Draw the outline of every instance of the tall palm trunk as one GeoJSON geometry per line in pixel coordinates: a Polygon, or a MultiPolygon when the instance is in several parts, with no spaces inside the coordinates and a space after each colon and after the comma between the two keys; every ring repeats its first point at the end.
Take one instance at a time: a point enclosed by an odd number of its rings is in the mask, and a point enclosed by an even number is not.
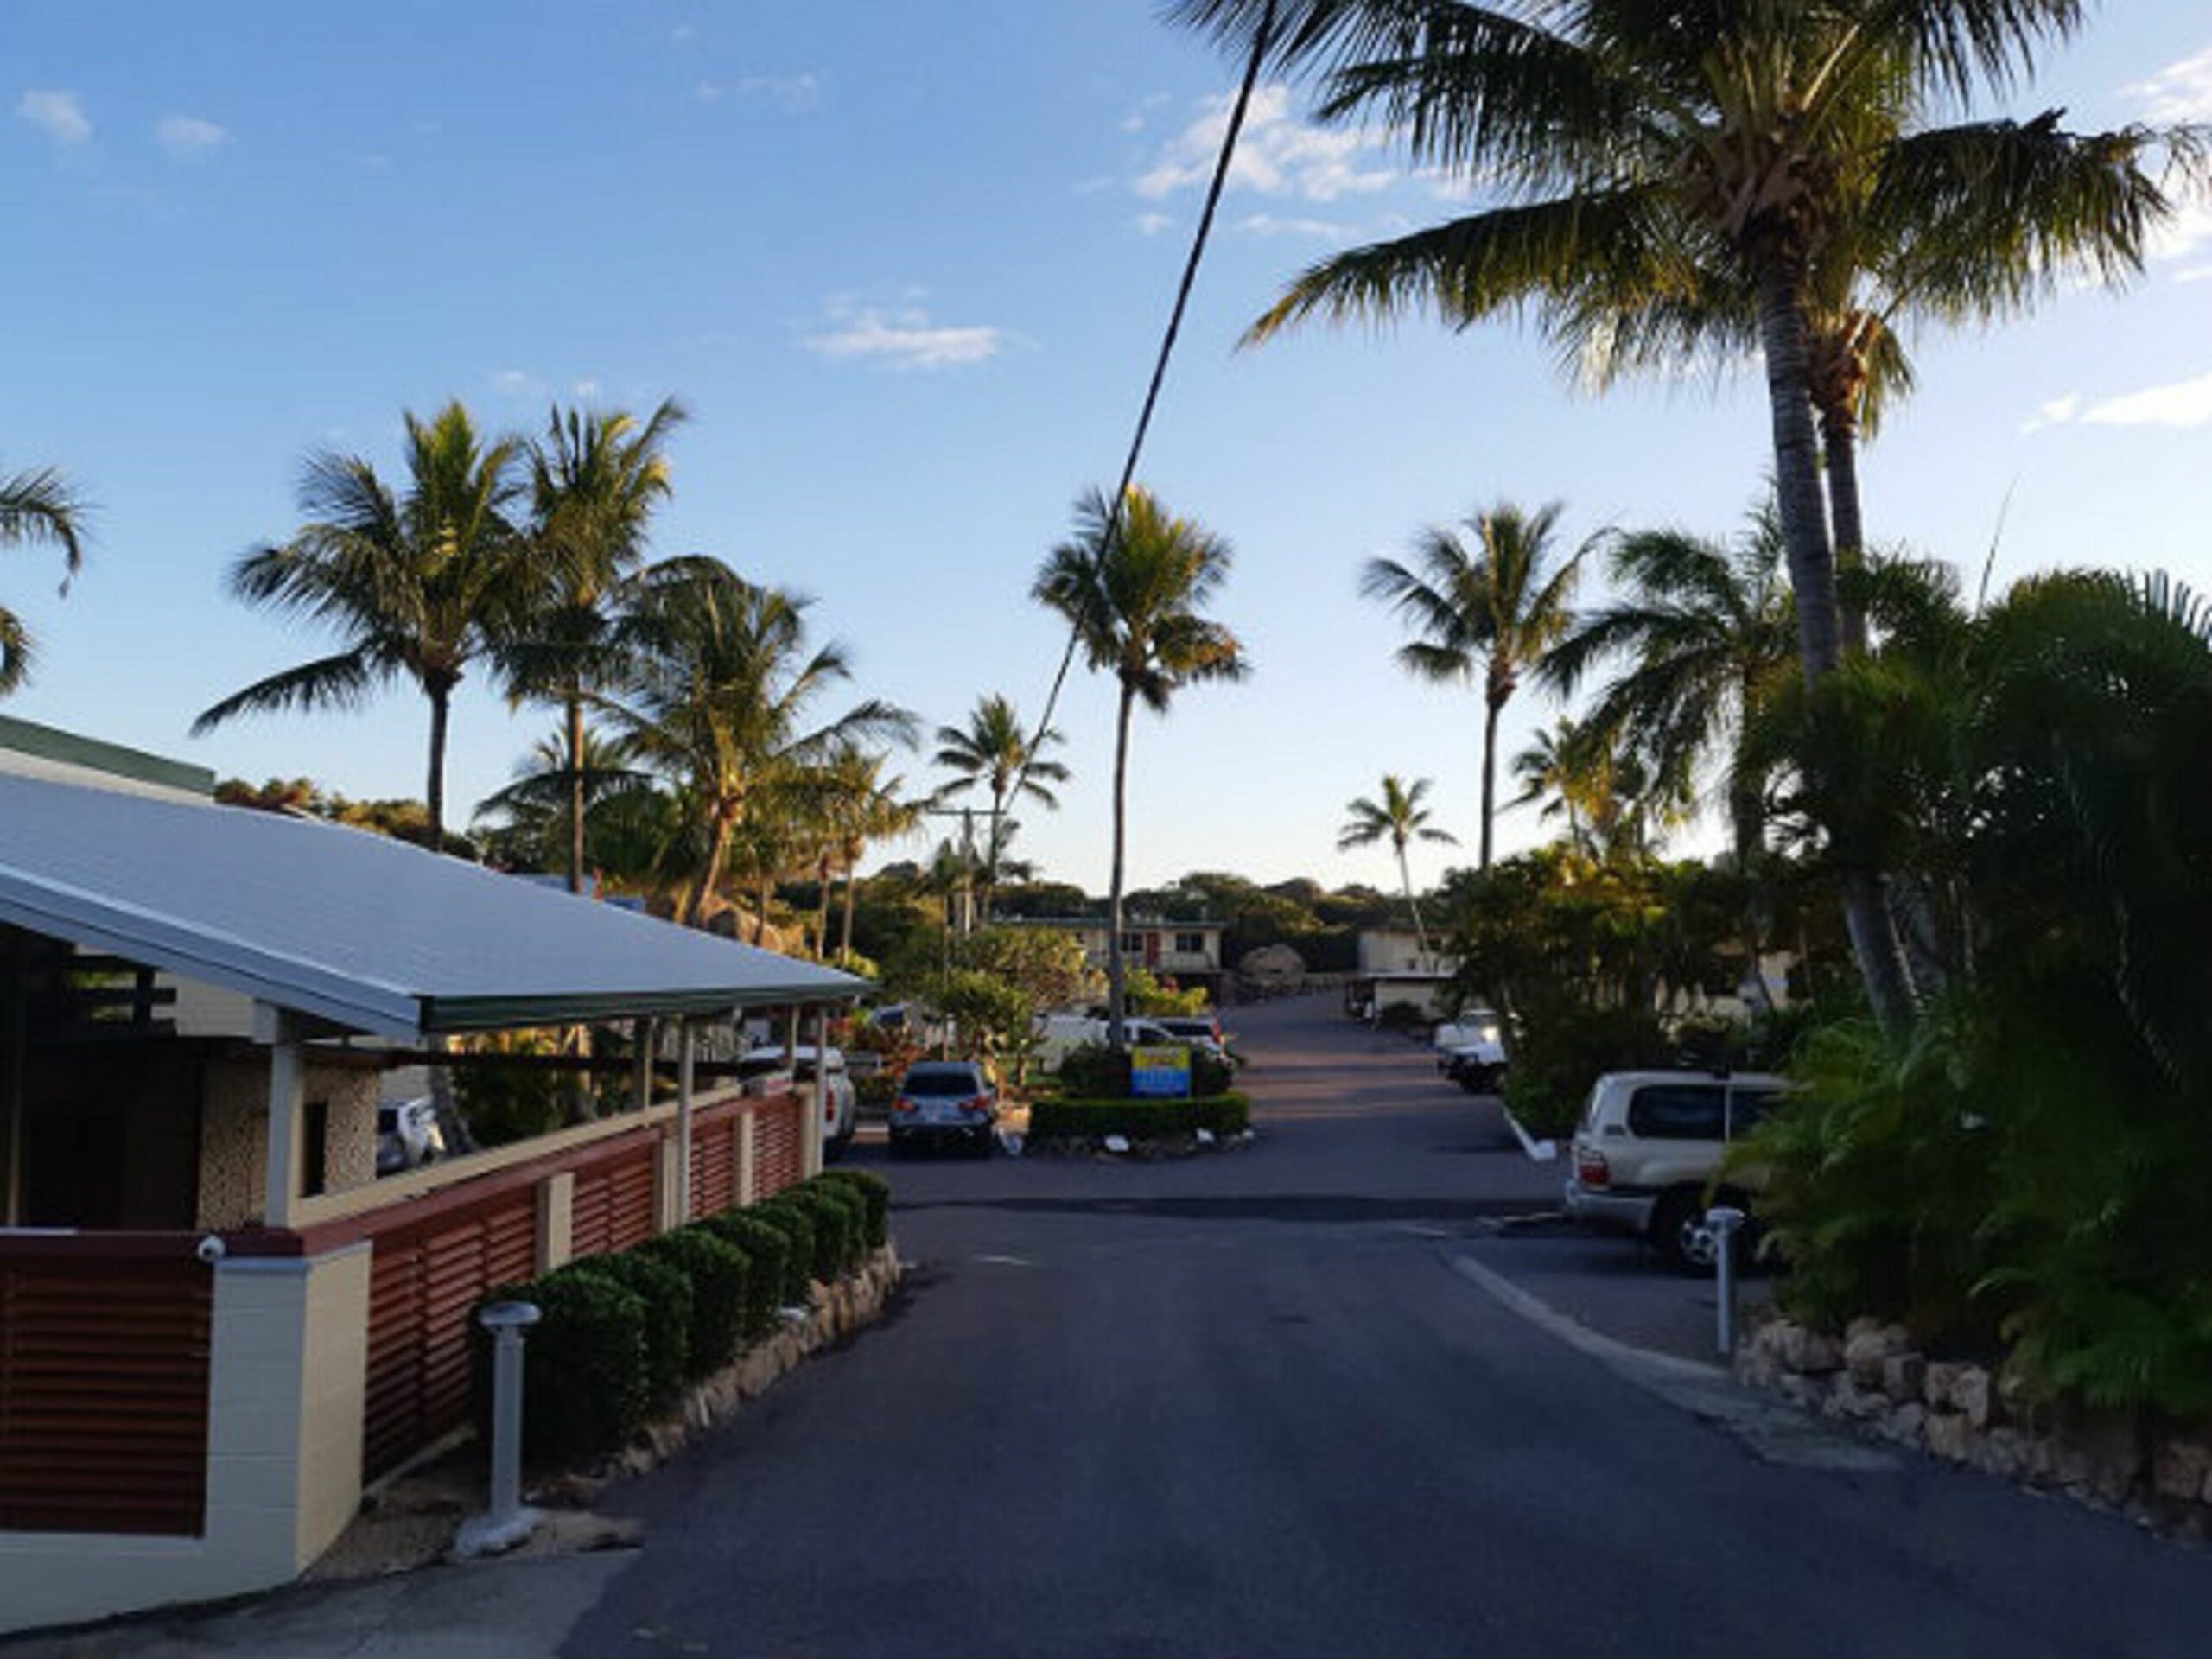
{"type": "Polygon", "coordinates": [[[988,925],[998,876],[1001,829],[1004,810],[1004,788],[995,781],[992,791],[992,803],[988,830],[988,840],[981,904],[982,915],[985,924],[988,925]]]}
{"type": "Polygon", "coordinates": [[[1120,683],[1112,797],[1112,852],[1109,886],[1109,931],[1108,960],[1109,1040],[1116,1052],[1124,1047],[1125,968],[1122,941],[1125,836],[1126,769],[1135,688],[1125,678],[1120,683]]]}
{"type": "Polygon", "coordinates": [[[427,844],[432,852],[443,853],[444,760],[447,744],[451,681],[434,678],[425,683],[425,690],[430,703],[430,720],[426,795],[428,826],[427,844]]]}
{"type": "Polygon", "coordinates": [[[828,944],[831,860],[825,855],[817,860],[817,911],[815,942],[817,954],[826,960],[829,953],[828,944]]]}
{"type": "MultiPolygon", "coordinates": [[[[1840,629],[1834,556],[1821,485],[1813,413],[1808,331],[1794,270],[1777,255],[1759,262],[1759,327],[1766,367],[1775,456],[1777,507],[1792,580],[1799,627],[1801,668],[1808,689],[1833,671],[1839,660],[1840,629]]],[[[1844,872],[1838,881],[1847,925],[1872,1010],[1885,1031],[1895,1036],[1907,1030],[1915,1016],[1915,1000],[1900,942],[1882,898],[1878,879],[1871,871],[1844,872]]]]}
{"type": "Polygon", "coordinates": [[[1394,837],[1395,849],[1401,871],[1402,885],[1407,899],[1416,936],[1417,954],[1425,959],[1428,953],[1427,942],[1410,877],[1406,841],[1402,835],[1394,837]]]}
{"type": "Polygon", "coordinates": [[[582,697],[572,689],[565,697],[566,735],[569,782],[570,819],[568,853],[567,883],[570,893],[582,893],[585,858],[585,829],[586,792],[583,766],[584,721],[582,697]]]}
{"type": "Polygon", "coordinates": [[[1504,699],[1492,693],[1486,699],[1482,773],[1478,868],[1486,873],[1491,867],[1497,734],[1504,699]]]}
{"type": "Polygon", "coordinates": [[[687,925],[697,926],[702,919],[704,905],[717,883],[734,826],[735,812],[717,805],[712,813],[708,851],[686,899],[681,919],[687,925]]]}
{"type": "Polygon", "coordinates": [[[856,857],[846,860],[844,873],[841,940],[841,959],[849,959],[851,954],[857,879],[856,873],[856,857]]]}
{"type": "Polygon", "coordinates": [[[753,944],[765,949],[768,911],[772,900],[775,879],[773,872],[761,874],[756,889],[757,905],[753,932],[753,944]]]}
{"type": "MultiPolygon", "coordinates": [[[[1834,562],[1840,575],[1858,570],[1864,558],[1863,527],[1856,465],[1859,433],[1853,396],[1822,385],[1819,416],[1829,518],[1833,529],[1834,562]]],[[[1864,607],[1855,598],[1840,597],[1839,608],[1842,648],[1853,655],[1865,652],[1866,643],[1864,607]]]]}

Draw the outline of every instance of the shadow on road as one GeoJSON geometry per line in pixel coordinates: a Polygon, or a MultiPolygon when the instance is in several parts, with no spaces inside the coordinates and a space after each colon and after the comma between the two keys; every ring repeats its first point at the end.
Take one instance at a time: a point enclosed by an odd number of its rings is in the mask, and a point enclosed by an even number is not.
{"type": "Polygon", "coordinates": [[[899,1202],[898,1213],[938,1210],[984,1210],[1013,1213],[1154,1217],[1185,1221],[1269,1221],[1303,1224],[1335,1224],[1417,1220],[1462,1220],[1469,1222],[1529,1215],[1542,1208],[1539,1203],[1517,1198],[1384,1198],[1338,1193],[1262,1193],[1256,1194],[1081,1198],[947,1198],[899,1202]]]}

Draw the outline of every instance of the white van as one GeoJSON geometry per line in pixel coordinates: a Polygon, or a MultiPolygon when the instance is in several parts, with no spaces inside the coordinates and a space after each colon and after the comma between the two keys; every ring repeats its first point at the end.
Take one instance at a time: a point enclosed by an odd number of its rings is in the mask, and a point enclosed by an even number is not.
{"type": "MultiPolygon", "coordinates": [[[[1039,1016],[1034,1026],[1038,1042],[1033,1056],[1039,1071],[1056,1074],[1067,1054],[1078,1046],[1105,1044],[1108,1034],[1108,1020],[1083,1014],[1056,1013],[1039,1016]]],[[[1190,1043],[1150,1019],[1128,1016],[1123,1022],[1126,1044],[1132,1046],[1190,1046],[1190,1043]]]]}

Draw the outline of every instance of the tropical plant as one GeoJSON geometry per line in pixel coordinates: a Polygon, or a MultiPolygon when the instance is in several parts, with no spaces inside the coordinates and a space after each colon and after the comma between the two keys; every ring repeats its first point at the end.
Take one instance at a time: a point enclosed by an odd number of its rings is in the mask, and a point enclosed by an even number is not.
{"type": "Polygon", "coordinates": [[[1649,852],[1657,830],[1673,826],[1683,815],[1683,796],[1678,785],[1662,781],[1626,740],[1594,722],[1560,717],[1548,732],[1541,732],[1513,759],[1512,768],[1522,786],[1508,808],[1554,798],[1541,807],[1540,817],[1565,816],[1569,848],[1595,860],[1649,852]]]}
{"type": "Polygon", "coordinates": [[[581,842],[587,870],[605,868],[638,809],[652,791],[652,780],[639,768],[629,746],[585,724],[572,731],[564,726],[540,739],[517,768],[510,783],[476,804],[471,828],[489,860],[512,868],[537,870],[551,868],[581,842]],[[583,812],[580,836],[575,814],[583,812]]]}
{"type": "MultiPolygon", "coordinates": [[[[62,552],[65,569],[64,591],[81,566],[86,506],[67,480],[53,468],[42,468],[0,478],[0,547],[38,543],[55,546],[62,552]]],[[[0,696],[19,689],[28,677],[33,660],[34,643],[21,619],[11,611],[0,607],[0,696]]]]}
{"type": "Polygon", "coordinates": [[[1058,805],[1050,785],[1065,782],[1070,774],[1065,766],[1045,756],[1045,750],[1064,742],[1060,733],[1048,727],[1030,734],[1010,699],[995,694],[980,698],[965,727],[940,726],[936,735],[939,747],[931,763],[955,774],[955,780],[937,791],[940,802],[965,793],[980,782],[987,790],[990,801],[981,887],[981,909],[989,917],[1004,849],[1002,828],[1008,803],[1025,796],[1052,810],[1058,805]]]}
{"type": "Polygon", "coordinates": [[[1109,996],[1110,1027],[1118,1046],[1126,1010],[1122,940],[1126,828],[1126,785],[1131,714],[1137,702],[1164,715],[1176,690],[1193,683],[1243,678],[1249,667],[1237,639],[1225,626],[1199,613],[1226,579],[1232,556],[1229,543],[1195,521],[1173,517],[1148,491],[1133,485],[1118,503],[1096,489],[1077,503],[1075,535],[1052,550],[1036,578],[1032,597],[1066,619],[1090,669],[1114,674],[1119,686],[1112,804],[1113,832],[1109,898],[1109,996]]]}
{"type": "Polygon", "coordinates": [[[1571,696],[1601,663],[1622,664],[1599,693],[1586,723],[1605,741],[1622,737],[1649,760],[1662,785],[1686,796],[1715,747],[1729,751],[1725,792],[1738,863],[1748,869],[1764,848],[1766,780],[1742,743],[1746,726],[1795,674],[1796,632],[1777,519],[1769,504],[1752,513],[1746,532],[1731,549],[1675,531],[1633,531],[1613,539],[1609,563],[1612,584],[1624,596],[1583,618],[1544,658],[1540,674],[1561,696],[1571,696]]]}
{"type": "MultiPolygon", "coordinates": [[[[680,783],[690,797],[701,846],[698,865],[679,912],[687,923],[699,920],[756,789],[787,785],[794,771],[825,765],[850,745],[877,740],[909,741],[914,723],[912,715],[880,700],[866,699],[833,718],[814,723],[814,705],[831,686],[850,677],[849,659],[840,644],[809,647],[804,622],[810,601],[778,588],[753,584],[715,559],[697,557],[666,561],[640,574],[620,639],[626,662],[618,692],[592,696],[646,762],[680,783]]],[[[765,810],[750,820],[755,830],[767,828],[765,810]]]]}
{"type": "MultiPolygon", "coordinates": [[[[1904,0],[1869,10],[1813,1],[1697,10],[1624,0],[1501,10],[1441,0],[1177,0],[1173,15],[1241,48],[1265,37],[1274,60],[1321,71],[1325,123],[1379,117],[1400,131],[1418,162],[1491,188],[1503,200],[1449,223],[1336,255],[1307,270],[1251,332],[1258,339],[1309,315],[1382,319],[1427,305],[1454,327],[1532,307],[1544,329],[1570,346],[1627,323],[1664,342],[1721,313],[1751,319],[1765,372],[1780,520],[1797,606],[1801,671],[1810,683],[1834,668],[1844,637],[1814,409],[1821,320],[1833,340],[1872,340],[1852,297],[1857,266],[1910,247],[1924,302],[1984,314],[2049,284],[2052,255],[2125,263],[2145,226],[2171,208],[2134,165],[2151,137],[2194,175],[2204,165],[2200,135],[2126,133],[2080,143],[2068,167],[2051,167],[2056,121],[1923,129],[1925,114],[2031,70],[2037,49],[2079,25],[2079,0],[1904,0]],[[2017,189],[2040,166],[2063,188],[2017,189]]],[[[1911,1018],[1912,992],[1876,879],[1843,883],[1846,916],[1871,1002],[1892,1031],[1911,1018]]]]}
{"type": "Polygon", "coordinates": [[[1580,550],[1555,563],[1551,541],[1562,507],[1554,502],[1532,514],[1503,504],[1466,520],[1471,541],[1449,527],[1433,527],[1421,538],[1411,566],[1384,557],[1369,561],[1359,583],[1363,595],[1385,601],[1416,635],[1396,652],[1401,666],[1419,677],[1439,682],[1481,682],[1484,705],[1478,868],[1488,869],[1491,861],[1497,736],[1499,718],[1524,672],[1539,664],[1572,624],[1571,603],[1582,556],[1580,550]]]}
{"type": "Polygon", "coordinates": [[[828,804],[836,861],[843,880],[839,959],[852,957],[855,911],[859,884],[858,865],[871,842],[900,838],[912,833],[920,821],[920,807],[901,798],[902,779],[883,775],[889,756],[849,748],[841,752],[832,766],[836,779],[828,804]]]}
{"type": "Polygon", "coordinates": [[[1359,796],[1348,804],[1349,820],[1338,832],[1337,846],[1343,852],[1389,840],[1400,871],[1402,889],[1414,927],[1418,952],[1427,956],[1427,939],[1410,875],[1408,856],[1408,843],[1414,841],[1456,845],[1456,838],[1429,823],[1430,812],[1421,803],[1430,786],[1430,779],[1416,779],[1408,786],[1394,773],[1382,776],[1382,801],[1359,796]]]}
{"type": "Polygon", "coordinates": [[[404,415],[408,487],[397,495],[364,459],[325,451],[309,457],[298,493],[308,519],[286,543],[252,550],[232,568],[230,589],[248,604],[320,621],[342,635],[344,649],[260,680],[201,712],[191,729],[199,735],[242,714],[283,709],[353,709],[376,687],[399,678],[412,682],[430,704],[426,799],[428,845],[443,845],[444,768],[450,698],[468,665],[512,635],[543,594],[543,580],[508,513],[518,493],[519,446],[512,439],[481,440],[465,407],[454,401],[428,422],[404,415]]]}
{"type": "Polygon", "coordinates": [[[672,398],[660,403],[641,424],[628,413],[552,410],[544,436],[531,446],[529,456],[531,546],[547,579],[535,613],[524,619],[501,653],[511,692],[519,698],[552,702],[563,710],[569,804],[565,858],[569,891],[582,892],[586,861],[587,798],[592,787],[586,762],[585,699],[609,677],[606,657],[620,586],[644,559],[652,513],[671,493],[671,476],[664,446],[687,414],[672,398]]]}

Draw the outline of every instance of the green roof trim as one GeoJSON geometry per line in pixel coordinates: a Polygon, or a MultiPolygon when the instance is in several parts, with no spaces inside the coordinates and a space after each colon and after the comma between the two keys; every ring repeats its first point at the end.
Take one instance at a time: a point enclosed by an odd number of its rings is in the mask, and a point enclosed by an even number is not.
{"type": "Polygon", "coordinates": [[[851,1001],[873,986],[868,982],[858,981],[840,988],[817,983],[734,991],[585,995],[574,996],[449,997],[423,999],[419,1029],[425,1033],[460,1033],[591,1023],[643,1017],[708,1017],[728,1014],[734,1008],[782,1006],[786,1004],[851,1001]]]}
{"type": "Polygon", "coordinates": [[[216,783],[214,770],[35,723],[0,715],[0,748],[52,761],[212,798],[216,783]]]}

